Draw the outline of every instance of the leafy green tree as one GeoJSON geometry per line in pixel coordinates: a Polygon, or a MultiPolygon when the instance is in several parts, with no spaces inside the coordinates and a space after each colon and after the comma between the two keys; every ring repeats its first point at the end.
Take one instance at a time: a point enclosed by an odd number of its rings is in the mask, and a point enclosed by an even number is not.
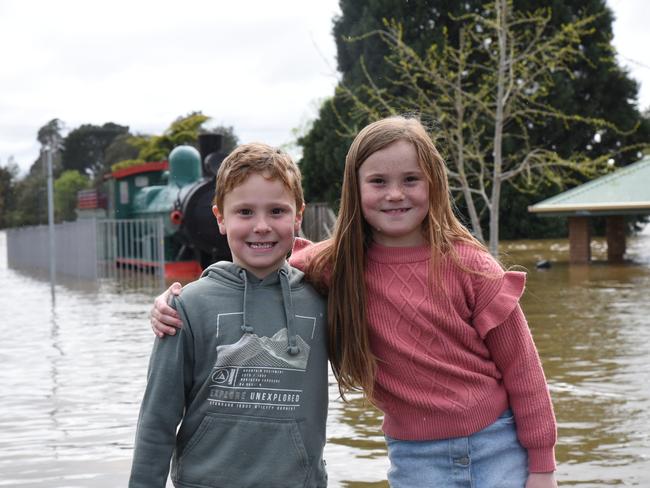
{"type": "Polygon", "coordinates": [[[198,147],[198,136],[202,126],[210,118],[200,112],[193,112],[185,116],[179,117],[168,127],[162,135],[156,136],[135,136],[128,142],[139,149],[138,160],[145,161],[161,161],[166,159],[173,148],[179,145],[187,144],[198,147]]]}
{"type": "Polygon", "coordinates": [[[73,170],[99,178],[106,171],[105,158],[105,151],[117,137],[128,133],[128,127],[109,122],[100,126],[89,124],[84,124],[70,132],[64,140],[62,155],[62,167],[66,170],[73,170]]]}
{"type": "Polygon", "coordinates": [[[476,8],[483,3],[477,0],[462,2],[442,0],[412,0],[408,2],[393,0],[372,1],[366,0],[340,0],[341,15],[333,20],[333,33],[337,48],[337,65],[342,77],[335,94],[322,105],[319,114],[310,131],[297,141],[303,148],[301,166],[304,177],[305,196],[308,201],[326,201],[335,208],[338,207],[339,192],[347,150],[355,134],[370,120],[353,109],[353,105],[344,95],[346,90],[355,90],[367,82],[367,73],[372,73],[373,80],[380,86],[386,89],[388,76],[393,72],[384,60],[390,53],[388,46],[377,38],[367,37],[367,33],[381,29],[385,18],[399,19],[404,24],[404,41],[422,52],[441,39],[443,29],[456,29],[450,16],[466,13],[468,8],[476,8]]]}
{"type": "Polygon", "coordinates": [[[348,102],[339,97],[334,97],[325,101],[320,109],[318,118],[314,122],[309,132],[297,140],[303,151],[300,166],[303,177],[303,185],[306,201],[311,202],[326,202],[334,208],[338,208],[338,202],[340,197],[342,178],[347,150],[353,139],[348,132],[344,132],[339,115],[340,110],[348,110],[348,102]]]}
{"type": "Polygon", "coordinates": [[[8,227],[10,224],[10,213],[13,208],[14,187],[18,172],[18,167],[14,162],[11,156],[6,166],[0,166],[0,229],[8,227]]]}
{"type": "Polygon", "coordinates": [[[39,129],[37,135],[37,139],[41,144],[42,146],[51,145],[53,149],[57,152],[61,150],[63,146],[63,137],[62,132],[64,129],[64,124],[60,119],[56,118],[50,121],[39,129]]]}
{"type": "Polygon", "coordinates": [[[66,170],[54,181],[54,193],[55,219],[57,222],[66,221],[71,221],[76,220],[76,214],[75,210],[77,203],[77,192],[90,187],[90,181],[88,177],[83,175],[78,170],[66,170]]]}
{"type": "Polygon", "coordinates": [[[139,149],[129,142],[133,136],[130,132],[118,134],[106,148],[104,152],[104,167],[109,168],[114,164],[120,161],[134,159],[138,158],[139,149]]]}
{"type": "MultiPolygon", "coordinates": [[[[403,88],[390,83],[395,77],[394,67],[386,61],[390,53],[389,45],[366,33],[383,29],[383,19],[394,19],[402,25],[402,41],[421,57],[426,57],[428,50],[446,43],[458,49],[463,22],[453,20],[467,14],[484,15],[486,2],[478,0],[463,2],[424,0],[371,2],[366,0],[340,0],[342,15],[334,21],[338,66],[342,74],[342,80],[333,98],[325,103],[311,131],[298,141],[303,145],[302,166],[306,189],[315,188],[315,192],[305,191],[308,199],[322,199],[326,194],[317,188],[329,189],[341,183],[342,156],[350,143],[350,136],[368,121],[352,109],[344,94],[354,91],[363,103],[368,101],[358,89],[371,78],[375,87],[394,96],[403,95],[403,88]],[[318,184],[309,183],[312,177],[318,184]]],[[[568,69],[556,71],[543,100],[549,107],[589,119],[604,119],[620,129],[599,131],[597,143],[593,127],[586,124],[568,129],[562,119],[548,121],[544,124],[535,124],[527,131],[530,145],[555,151],[563,158],[578,152],[594,159],[623,147],[631,147],[650,138],[648,119],[641,117],[634,105],[637,92],[636,84],[615,63],[612,45],[612,15],[604,0],[515,0],[512,4],[513,11],[528,14],[541,7],[548,7],[550,30],[589,16],[594,18],[591,31],[583,36],[580,48],[584,56],[576,57],[568,69]]],[[[504,205],[499,226],[506,238],[539,236],[557,234],[564,231],[564,222],[560,219],[541,219],[526,212],[527,206],[559,191],[561,187],[559,183],[548,182],[522,194],[522,188],[507,185],[502,191],[504,205]]],[[[635,154],[628,152],[617,157],[617,165],[635,160],[635,154]]],[[[486,226],[487,211],[485,207],[476,210],[486,226]]],[[[428,119],[431,125],[441,128],[442,120],[428,119]]],[[[469,213],[461,198],[460,210],[469,213]]],[[[440,147],[446,153],[448,148],[440,147]]]]}
{"type": "Polygon", "coordinates": [[[17,181],[14,187],[14,202],[13,207],[9,214],[8,225],[12,227],[19,226],[47,224],[47,192],[45,175],[41,172],[33,172],[22,179],[17,181]]]}

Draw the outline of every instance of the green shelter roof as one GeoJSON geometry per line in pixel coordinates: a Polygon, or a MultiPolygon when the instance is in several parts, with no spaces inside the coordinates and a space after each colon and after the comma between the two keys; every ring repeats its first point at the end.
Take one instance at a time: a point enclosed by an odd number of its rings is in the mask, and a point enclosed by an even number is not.
{"type": "Polygon", "coordinates": [[[650,214],[650,156],[646,156],[641,160],[618,170],[612,173],[593,180],[531,206],[528,207],[529,212],[538,213],[542,216],[576,216],[599,215],[650,214]]]}

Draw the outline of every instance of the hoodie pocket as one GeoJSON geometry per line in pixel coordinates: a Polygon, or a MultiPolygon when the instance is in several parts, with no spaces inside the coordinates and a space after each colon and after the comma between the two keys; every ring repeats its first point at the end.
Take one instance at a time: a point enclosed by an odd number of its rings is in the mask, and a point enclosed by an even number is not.
{"type": "Polygon", "coordinates": [[[273,487],[292,488],[304,487],[310,474],[310,465],[308,456],[296,421],[292,419],[269,419],[211,413],[206,415],[178,459],[178,467],[177,472],[179,481],[209,487],[262,487],[269,488],[273,487]]]}

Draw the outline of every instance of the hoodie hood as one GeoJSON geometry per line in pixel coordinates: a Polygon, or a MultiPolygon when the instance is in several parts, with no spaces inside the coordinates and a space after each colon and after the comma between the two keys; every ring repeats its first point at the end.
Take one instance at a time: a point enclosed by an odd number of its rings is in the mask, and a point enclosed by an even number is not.
{"type": "Polygon", "coordinates": [[[225,285],[238,289],[243,289],[243,322],[241,329],[246,334],[255,334],[254,328],[247,319],[247,312],[253,307],[264,306],[255,302],[255,289],[266,287],[277,287],[279,282],[282,292],[282,299],[284,308],[287,334],[287,352],[294,356],[300,353],[300,347],[297,342],[294,320],[295,315],[292,296],[292,289],[302,286],[303,273],[292,267],[286,262],[277,270],[261,279],[235,263],[225,261],[221,261],[211,265],[203,271],[201,278],[206,277],[217,281],[225,285]]]}

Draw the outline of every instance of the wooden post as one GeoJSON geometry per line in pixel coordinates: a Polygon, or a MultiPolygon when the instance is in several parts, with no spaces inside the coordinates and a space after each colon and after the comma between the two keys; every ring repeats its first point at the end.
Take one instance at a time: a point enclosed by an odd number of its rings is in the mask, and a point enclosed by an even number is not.
{"type": "Polygon", "coordinates": [[[608,262],[613,263],[622,263],[626,248],[626,244],[625,221],[624,216],[618,215],[606,216],[606,225],[607,247],[608,262]]]}
{"type": "Polygon", "coordinates": [[[569,233],[570,255],[570,263],[575,264],[588,264],[591,259],[590,239],[591,235],[590,228],[590,222],[588,217],[569,217],[569,233]]]}

